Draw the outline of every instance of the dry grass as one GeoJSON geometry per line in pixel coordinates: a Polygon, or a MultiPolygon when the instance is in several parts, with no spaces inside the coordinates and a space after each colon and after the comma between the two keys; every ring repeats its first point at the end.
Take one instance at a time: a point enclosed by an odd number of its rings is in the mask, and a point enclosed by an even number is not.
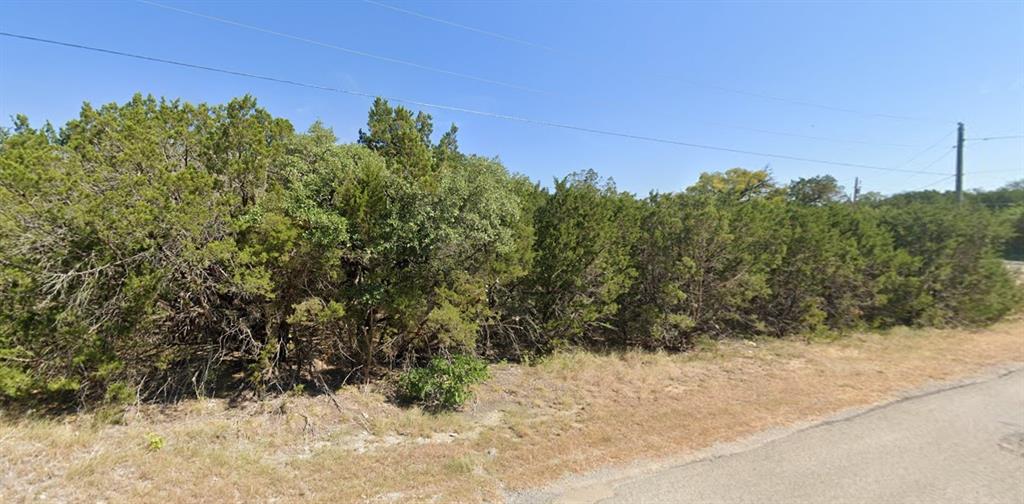
{"type": "Polygon", "coordinates": [[[231,408],[220,400],[199,400],[166,407],[149,406],[128,412],[122,425],[99,425],[89,414],[49,420],[0,420],[0,502],[36,501],[177,502],[321,501],[325,502],[500,501],[504,491],[540,485],[567,474],[637,459],[676,455],[775,426],[825,415],[844,408],[876,402],[926,382],[971,374],[995,364],[1024,361],[1024,320],[1014,319],[983,330],[895,330],[887,333],[855,335],[832,342],[789,340],[723,342],[689,354],[627,352],[608,355],[563,352],[531,366],[492,366],[492,379],[478,388],[477,398],[463,412],[436,416],[391,405],[371,389],[350,386],[337,393],[338,408],[328,397],[287,397],[231,408]],[[164,440],[161,449],[150,445],[153,437],[164,440]]]}

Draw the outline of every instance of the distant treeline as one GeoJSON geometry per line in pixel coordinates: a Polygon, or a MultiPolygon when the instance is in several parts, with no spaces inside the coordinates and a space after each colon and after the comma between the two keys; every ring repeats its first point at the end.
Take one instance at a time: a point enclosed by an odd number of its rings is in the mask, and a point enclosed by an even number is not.
{"type": "Polygon", "coordinates": [[[698,339],[743,335],[781,336],[906,325],[982,324],[998,319],[1019,304],[1019,291],[998,258],[1008,242],[1021,253],[1024,191],[1020,183],[992,193],[972,194],[961,208],[947,195],[928,192],[850,202],[831,176],[816,177],[779,185],[766,172],[738,169],[706,174],[684,191],[636,197],[588,170],[555,181],[551,189],[506,170],[498,161],[459,152],[455,126],[436,138],[430,116],[376,100],[356,144],[339,144],[331,130],[318,123],[302,134],[244,97],[223,105],[190,104],[137,95],[125,105],[83,106],[80,116],[58,129],[46,125],[35,130],[23,116],[0,137],[0,396],[17,397],[59,392],[84,402],[162,399],[227,390],[262,392],[346,375],[370,378],[440,356],[472,353],[488,359],[517,359],[568,346],[686,350],[698,339]]]}

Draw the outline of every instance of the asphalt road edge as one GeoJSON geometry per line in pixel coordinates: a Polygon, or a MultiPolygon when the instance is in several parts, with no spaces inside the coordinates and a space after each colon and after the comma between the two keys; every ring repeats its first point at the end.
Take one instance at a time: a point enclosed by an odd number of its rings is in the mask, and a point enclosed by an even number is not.
{"type": "Polygon", "coordinates": [[[1015,362],[991,367],[976,373],[956,379],[935,381],[919,387],[908,389],[887,400],[863,406],[848,408],[827,416],[798,422],[748,435],[736,440],[717,444],[683,455],[660,459],[641,460],[625,465],[605,467],[588,473],[568,476],[542,488],[506,493],[506,501],[515,504],[537,504],[544,503],[575,504],[592,503],[614,495],[614,487],[659,471],[712,461],[762,447],[799,433],[848,421],[909,401],[1002,379],[1019,372],[1024,372],[1024,363],[1015,362]]]}

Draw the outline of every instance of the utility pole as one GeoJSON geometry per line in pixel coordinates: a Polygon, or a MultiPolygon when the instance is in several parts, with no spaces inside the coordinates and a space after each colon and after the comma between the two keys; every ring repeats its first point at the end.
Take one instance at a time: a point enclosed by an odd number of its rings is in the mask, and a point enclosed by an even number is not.
{"type": "Polygon", "coordinates": [[[861,188],[859,177],[855,177],[855,181],[852,200],[854,204],[856,204],[858,200],[861,188]]]}
{"type": "Polygon", "coordinates": [[[963,198],[963,159],[964,137],[964,125],[962,121],[958,123],[956,152],[956,198],[958,205],[962,204],[963,198]]]}

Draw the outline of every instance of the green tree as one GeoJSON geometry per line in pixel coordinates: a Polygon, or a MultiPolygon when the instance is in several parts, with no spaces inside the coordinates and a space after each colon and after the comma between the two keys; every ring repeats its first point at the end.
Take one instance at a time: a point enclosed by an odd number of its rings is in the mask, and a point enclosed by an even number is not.
{"type": "Polygon", "coordinates": [[[430,353],[445,349],[474,349],[480,325],[492,316],[487,297],[487,288],[498,274],[491,265],[512,248],[514,229],[521,217],[509,174],[497,163],[477,157],[452,156],[429,180],[417,177],[364,147],[334,145],[334,136],[315,130],[297,140],[289,206],[291,215],[300,220],[311,243],[318,246],[313,256],[322,269],[301,265],[305,275],[288,273],[288,278],[301,280],[307,292],[311,283],[321,285],[311,306],[343,306],[344,316],[320,329],[324,339],[337,330],[346,334],[341,355],[349,357],[367,373],[381,363],[391,364],[408,352],[430,353]],[[302,280],[307,275],[317,278],[316,282],[302,280]]]}
{"type": "MultiPolygon", "coordinates": [[[[434,132],[430,115],[420,112],[415,115],[409,110],[400,106],[393,108],[383,98],[376,98],[368,116],[367,131],[359,130],[359,143],[382,155],[390,168],[412,177],[423,177],[433,172],[434,162],[430,136],[434,132]]],[[[440,150],[442,154],[447,154],[456,150],[455,129],[451,129],[447,135],[444,145],[440,150]]]]}
{"type": "MultiPolygon", "coordinates": [[[[456,362],[462,354],[472,370],[482,365],[472,357],[516,358],[569,345],[686,349],[696,337],[738,334],[780,335],[870,326],[980,324],[995,320],[1019,306],[1020,291],[998,258],[1022,236],[1024,194],[1018,186],[967,193],[965,205],[957,205],[952,194],[929,191],[866,199],[859,205],[841,204],[840,190],[830,176],[804,178],[780,189],[766,171],[733,170],[703,174],[693,187],[640,200],[589,170],[556,180],[551,190],[505,169],[498,160],[460,153],[454,125],[433,144],[431,116],[375,101],[357,144],[341,144],[332,130],[317,122],[302,134],[246,96],[222,105],[191,104],[137,95],[124,104],[84,105],[78,117],[57,130],[48,124],[35,129],[23,115],[0,134],[0,395],[17,398],[56,390],[87,403],[172,398],[223,388],[264,393],[300,384],[322,385],[325,370],[371,378],[386,370],[456,362]]],[[[464,371],[455,367],[439,373],[415,372],[429,388],[464,371]]],[[[466,391],[461,385],[445,392],[459,402],[466,391]]]]}
{"type": "Polygon", "coordinates": [[[844,201],[846,197],[842,186],[840,186],[835,178],[828,175],[805,178],[800,178],[788,184],[787,191],[789,199],[797,203],[805,205],[822,205],[844,201]]]}
{"type": "Polygon", "coordinates": [[[267,171],[278,151],[275,146],[291,133],[290,126],[256,108],[253,99],[243,98],[221,107],[194,106],[136,95],[129,103],[94,109],[86,103],[79,117],[63,128],[57,138],[25,127],[5,140],[0,162],[3,185],[0,201],[4,229],[1,241],[5,281],[15,284],[1,295],[9,308],[5,333],[40,381],[74,381],[82,396],[102,396],[105,387],[122,382],[155,384],[195,377],[194,369],[208,369],[197,362],[211,360],[233,351],[252,353],[264,342],[259,305],[272,294],[260,258],[245,254],[240,228],[271,182],[267,171]]]}
{"type": "Polygon", "coordinates": [[[586,337],[594,337],[608,327],[619,308],[618,297],[628,289],[635,276],[629,257],[630,245],[635,237],[639,215],[637,202],[630,194],[618,192],[611,181],[602,181],[594,171],[586,171],[555,181],[554,192],[536,214],[536,255],[529,282],[534,313],[546,341],[556,345],[568,342],[583,343],[586,337]]]}
{"type": "Polygon", "coordinates": [[[896,247],[907,252],[915,261],[912,277],[917,285],[916,300],[910,305],[917,308],[904,319],[923,325],[975,324],[992,321],[1008,312],[1019,303],[1019,290],[999,259],[997,252],[1011,231],[989,211],[968,206],[960,207],[954,203],[936,204],[915,202],[882,208],[883,223],[892,234],[896,247]]]}

